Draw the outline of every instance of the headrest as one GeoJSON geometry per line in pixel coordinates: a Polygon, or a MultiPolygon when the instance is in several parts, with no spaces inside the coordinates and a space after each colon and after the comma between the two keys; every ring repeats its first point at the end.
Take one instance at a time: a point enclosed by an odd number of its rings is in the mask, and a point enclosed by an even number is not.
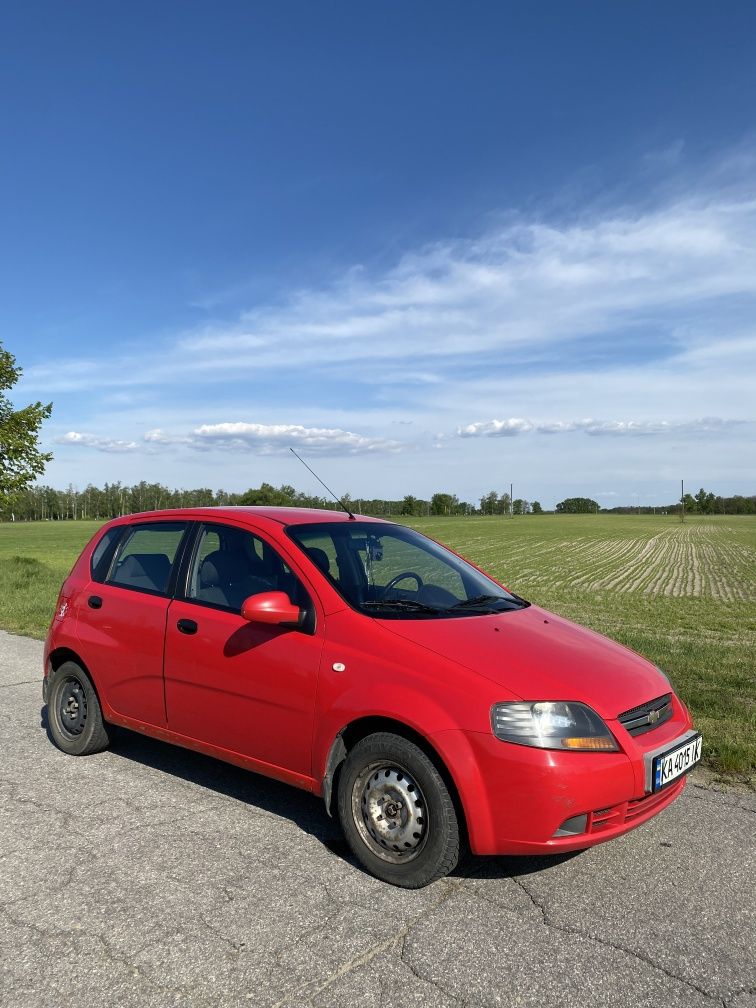
{"type": "Polygon", "coordinates": [[[226,586],[240,582],[250,575],[249,565],[244,556],[236,552],[217,550],[207,556],[202,563],[200,569],[200,581],[204,587],[226,586]]]}
{"type": "Polygon", "coordinates": [[[146,578],[154,584],[155,590],[164,591],[167,585],[171,565],[168,557],[164,554],[130,554],[119,567],[118,580],[129,581],[138,578],[146,578]]]}
{"type": "Polygon", "coordinates": [[[306,547],[306,553],[317,567],[326,574],[328,574],[330,570],[330,562],[328,557],[324,550],[316,547],[306,547]]]}

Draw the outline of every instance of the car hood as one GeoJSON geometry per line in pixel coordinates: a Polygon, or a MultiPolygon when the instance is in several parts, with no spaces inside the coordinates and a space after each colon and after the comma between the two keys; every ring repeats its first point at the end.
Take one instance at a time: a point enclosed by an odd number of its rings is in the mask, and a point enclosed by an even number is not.
{"type": "Polygon", "coordinates": [[[589,705],[605,718],[612,719],[624,711],[670,691],[670,686],[653,664],[620,644],[532,604],[524,609],[496,614],[434,620],[382,620],[385,629],[474,671],[524,700],[580,701],[589,705]]]}

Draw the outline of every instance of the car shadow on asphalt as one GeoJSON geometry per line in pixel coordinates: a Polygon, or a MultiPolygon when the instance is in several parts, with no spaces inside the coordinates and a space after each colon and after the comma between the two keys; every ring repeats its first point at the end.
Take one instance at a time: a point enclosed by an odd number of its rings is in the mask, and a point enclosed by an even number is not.
{"type": "MultiPolygon", "coordinates": [[[[108,752],[114,756],[143,765],[246,804],[252,808],[285,818],[316,839],[335,856],[355,867],[361,867],[351,853],[336,820],[327,814],[322,798],[296,788],[210,757],[118,727],[108,752]]],[[[578,852],[550,856],[494,857],[477,857],[468,854],[450,875],[459,878],[498,879],[545,871],[576,856],[578,852]]],[[[41,727],[49,733],[46,710],[43,706],[41,713],[41,727]]]]}

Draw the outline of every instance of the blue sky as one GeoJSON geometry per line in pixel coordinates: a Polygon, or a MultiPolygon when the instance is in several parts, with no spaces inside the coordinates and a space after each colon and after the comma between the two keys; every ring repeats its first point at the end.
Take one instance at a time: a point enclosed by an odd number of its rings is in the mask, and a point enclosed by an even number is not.
{"type": "Polygon", "coordinates": [[[300,449],[333,485],[358,497],[449,490],[469,500],[513,482],[519,495],[550,505],[568,494],[587,494],[606,504],[668,502],[681,479],[726,493],[754,492],[756,245],[756,10],[751,3],[541,3],[278,3],[23,4],[4,11],[0,45],[0,278],[0,338],[26,370],[16,398],[54,401],[43,439],[56,455],[45,478],[57,485],[157,478],[171,485],[241,488],[264,481],[317,488],[286,449],[300,449]]]}

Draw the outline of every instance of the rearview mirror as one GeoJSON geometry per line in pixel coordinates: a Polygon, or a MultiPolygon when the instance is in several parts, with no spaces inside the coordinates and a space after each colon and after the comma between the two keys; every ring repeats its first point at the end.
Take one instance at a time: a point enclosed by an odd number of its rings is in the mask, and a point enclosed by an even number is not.
{"type": "Polygon", "coordinates": [[[280,591],[268,591],[251,596],[244,601],[241,608],[241,616],[247,621],[273,625],[298,625],[301,619],[302,612],[298,606],[294,605],[286,594],[280,591]]]}

